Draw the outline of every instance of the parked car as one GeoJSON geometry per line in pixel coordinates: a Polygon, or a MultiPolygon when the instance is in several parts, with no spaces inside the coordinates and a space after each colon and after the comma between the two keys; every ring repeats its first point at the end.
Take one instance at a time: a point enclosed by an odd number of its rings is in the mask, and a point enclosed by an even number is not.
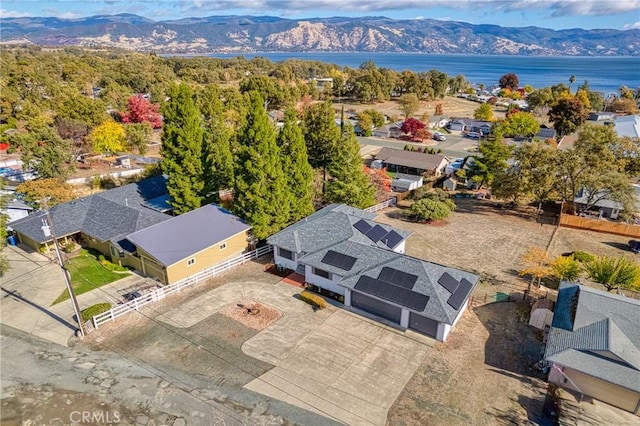
{"type": "Polygon", "coordinates": [[[640,241],[634,240],[630,240],[628,244],[632,251],[637,254],[640,254],[640,241]]]}
{"type": "Polygon", "coordinates": [[[434,140],[439,141],[446,141],[446,137],[444,135],[440,134],[435,134],[434,132],[433,138],[434,140]]]}
{"type": "Polygon", "coordinates": [[[465,134],[465,136],[476,139],[479,139],[481,137],[481,133],[477,132],[469,132],[465,134]]]}

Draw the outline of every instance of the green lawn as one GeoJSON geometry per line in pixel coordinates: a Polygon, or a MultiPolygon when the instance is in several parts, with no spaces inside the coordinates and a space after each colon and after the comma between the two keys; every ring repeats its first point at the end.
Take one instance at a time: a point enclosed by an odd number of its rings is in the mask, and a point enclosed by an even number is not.
{"type": "MultiPolygon", "coordinates": [[[[71,258],[66,263],[66,267],[70,273],[72,286],[76,296],[90,291],[130,275],[129,273],[116,273],[102,266],[94,256],[88,254],[71,258]]],[[[66,289],[53,303],[53,305],[69,299],[69,295],[66,289]]]]}

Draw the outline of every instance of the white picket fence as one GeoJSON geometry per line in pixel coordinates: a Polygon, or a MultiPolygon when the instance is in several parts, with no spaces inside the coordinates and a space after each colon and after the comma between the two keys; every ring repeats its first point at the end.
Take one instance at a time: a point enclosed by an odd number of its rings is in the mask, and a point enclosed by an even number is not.
{"type": "Polygon", "coordinates": [[[267,245],[250,252],[248,252],[205,269],[196,274],[166,286],[158,288],[126,303],[120,304],[103,313],[97,315],[92,318],[93,325],[96,329],[100,326],[132,311],[137,311],[142,307],[160,300],[169,295],[218,275],[244,263],[273,251],[272,246],[267,245]]]}
{"type": "Polygon", "coordinates": [[[397,204],[397,197],[394,196],[383,202],[370,207],[365,209],[364,210],[368,212],[373,213],[388,207],[393,206],[397,204]]]}

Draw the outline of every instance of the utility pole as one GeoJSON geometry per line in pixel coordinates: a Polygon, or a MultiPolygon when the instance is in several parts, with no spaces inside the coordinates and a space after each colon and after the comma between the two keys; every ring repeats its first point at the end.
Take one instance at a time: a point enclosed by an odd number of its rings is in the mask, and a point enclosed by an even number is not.
{"type": "Polygon", "coordinates": [[[83,338],[85,334],[82,323],[79,306],[71,284],[68,272],[64,265],[59,246],[46,200],[45,198],[43,202],[46,219],[43,219],[43,225],[41,228],[46,237],[52,237],[58,261],[59,264],[62,270],[65,282],[76,317],[79,328],[79,336],[83,338]]]}

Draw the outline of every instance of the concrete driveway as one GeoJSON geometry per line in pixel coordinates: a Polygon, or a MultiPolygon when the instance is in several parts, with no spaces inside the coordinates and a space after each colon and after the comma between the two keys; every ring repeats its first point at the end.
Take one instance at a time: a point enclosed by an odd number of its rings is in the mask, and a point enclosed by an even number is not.
{"type": "MultiPolygon", "coordinates": [[[[71,302],[67,301],[51,306],[53,302],[66,288],[61,268],[53,261],[21,244],[20,246],[8,246],[3,250],[9,261],[10,269],[0,280],[1,297],[0,302],[0,322],[15,328],[64,346],[68,346],[68,342],[77,329],[71,302]]],[[[78,296],[79,306],[83,309],[96,303],[107,302],[115,304],[121,295],[131,289],[140,288],[147,284],[154,285],[155,283],[137,275],[132,275],[90,292],[78,296]]]]}
{"type": "Polygon", "coordinates": [[[300,292],[299,288],[281,283],[274,285],[252,281],[248,282],[231,282],[188,301],[161,315],[158,319],[177,327],[189,328],[220,310],[223,306],[248,298],[270,305],[282,311],[284,315],[269,327],[244,343],[241,349],[245,354],[274,365],[273,369],[246,384],[245,388],[314,412],[350,425],[385,425],[388,410],[422,361],[433,340],[402,332],[335,306],[315,312],[310,306],[294,297],[300,292]]]}

